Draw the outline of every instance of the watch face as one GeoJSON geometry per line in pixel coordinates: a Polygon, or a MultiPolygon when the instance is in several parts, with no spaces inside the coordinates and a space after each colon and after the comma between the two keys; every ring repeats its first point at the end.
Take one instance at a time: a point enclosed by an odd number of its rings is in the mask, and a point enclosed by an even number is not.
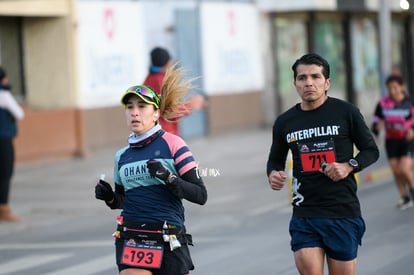
{"type": "Polygon", "coordinates": [[[173,175],[167,180],[169,184],[173,183],[177,177],[176,175],[173,175]]]}
{"type": "Polygon", "coordinates": [[[358,162],[354,159],[350,159],[349,162],[349,164],[353,167],[358,167],[358,162]]]}

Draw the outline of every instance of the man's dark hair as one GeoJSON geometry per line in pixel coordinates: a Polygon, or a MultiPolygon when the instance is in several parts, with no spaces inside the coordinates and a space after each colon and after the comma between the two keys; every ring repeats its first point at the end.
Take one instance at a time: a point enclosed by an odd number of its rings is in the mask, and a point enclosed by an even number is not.
{"type": "Polygon", "coordinates": [[[390,84],[389,83],[394,81],[401,85],[405,84],[404,83],[404,81],[402,77],[402,76],[394,74],[389,76],[388,76],[385,82],[386,85],[390,84]]]}
{"type": "Polygon", "coordinates": [[[296,79],[297,73],[296,69],[298,65],[315,65],[322,66],[322,73],[327,80],[330,76],[330,66],[329,64],[324,58],[317,54],[313,53],[309,53],[304,55],[295,61],[296,62],[292,65],[292,69],[294,73],[294,79],[296,79]]]}
{"type": "Polygon", "coordinates": [[[168,62],[170,60],[170,56],[168,51],[166,49],[159,47],[155,47],[155,48],[151,50],[150,54],[152,66],[161,67],[165,66],[168,62]]]}

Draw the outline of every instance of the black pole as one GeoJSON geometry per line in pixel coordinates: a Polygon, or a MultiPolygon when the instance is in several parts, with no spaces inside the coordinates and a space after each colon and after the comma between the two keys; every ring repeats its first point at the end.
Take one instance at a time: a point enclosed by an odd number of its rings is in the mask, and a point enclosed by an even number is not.
{"type": "Polygon", "coordinates": [[[344,51],[345,73],[345,79],[346,99],[353,104],[357,105],[357,98],[355,94],[354,88],[353,69],[352,53],[351,36],[351,32],[350,23],[351,25],[350,16],[350,12],[346,12],[342,24],[343,31],[344,37],[344,51]]]}
{"type": "MultiPolygon", "coordinates": [[[[408,91],[413,97],[414,95],[414,77],[410,77],[414,75],[414,21],[414,17],[412,12],[410,12],[410,14],[406,19],[404,23],[404,32],[405,40],[406,44],[405,51],[406,58],[404,58],[406,61],[405,79],[408,91]]],[[[410,6],[414,4],[414,3],[410,3],[410,6]]]]}

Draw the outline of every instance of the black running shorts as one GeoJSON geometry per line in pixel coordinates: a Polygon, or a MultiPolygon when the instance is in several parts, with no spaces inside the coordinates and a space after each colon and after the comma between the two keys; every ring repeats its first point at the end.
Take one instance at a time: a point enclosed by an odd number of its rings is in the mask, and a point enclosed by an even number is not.
{"type": "Polygon", "coordinates": [[[412,141],[408,141],[405,139],[398,140],[394,139],[387,139],[385,142],[385,146],[387,154],[387,159],[394,158],[398,158],[406,156],[412,157],[413,155],[414,142],[412,141]]]}

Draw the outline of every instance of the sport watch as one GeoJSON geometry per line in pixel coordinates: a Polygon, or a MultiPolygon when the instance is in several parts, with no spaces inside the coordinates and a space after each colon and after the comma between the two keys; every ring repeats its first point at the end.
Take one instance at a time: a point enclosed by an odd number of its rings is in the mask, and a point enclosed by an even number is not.
{"type": "Polygon", "coordinates": [[[176,180],[178,177],[176,175],[171,173],[167,179],[166,182],[168,184],[174,184],[176,180]]]}
{"type": "Polygon", "coordinates": [[[353,168],[353,172],[357,172],[359,169],[359,165],[358,161],[352,158],[353,159],[351,159],[348,161],[349,165],[353,168]]]}

